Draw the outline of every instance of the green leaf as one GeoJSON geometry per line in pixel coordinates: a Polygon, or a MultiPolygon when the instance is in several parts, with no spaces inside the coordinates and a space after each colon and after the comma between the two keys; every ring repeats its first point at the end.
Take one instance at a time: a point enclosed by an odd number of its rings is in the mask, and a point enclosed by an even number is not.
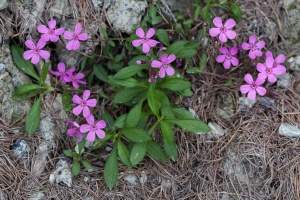
{"type": "Polygon", "coordinates": [[[75,157],[75,158],[79,155],[77,153],[70,150],[65,150],[63,151],[65,155],[71,157],[75,157]]]}
{"type": "Polygon", "coordinates": [[[86,140],[83,136],[82,140],[78,143],[78,150],[79,154],[81,154],[83,149],[84,148],[86,143],[86,140]]]}
{"type": "Polygon", "coordinates": [[[150,5],[149,14],[152,19],[156,17],[156,15],[157,7],[153,4],[150,5]]]}
{"type": "Polygon", "coordinates": [[[101,31],[103,35],[104,39],[108,39],[108,35],[106,29],[103,27],[102,26],[101,31]]]}
{"type": "Polygon", "coordinates": [[[186,45],[185,43],[184,47],[186,50],[187,48],[190,49],[197,49],[200,45],[200,41],[196,40],[192,40],[194,41],[190,41],[186,42],[186,45]]]}
{"type": "Polygon", "coordinates": [[[120,54],[116,55],[116,57],[114,58],[114,62],[117,63],[118,63],[122,60],[123,56],[122,54],[120,54]]]}
{"type": "Polygon", "coordinates": [[[81,62],[80,67],[82,71],[85,67],[87,62],[88,57],[84,57],[82,61],[81,62]]]}
{"type": "Polygon", "coordinates": [[[82,162],[83,166],[87,169],[92,169],[92,165],[87,161],[85,160],[80,161],[82,162]]]}
{"type": "Polygon", "coordinates": [[[183,30],[181,29],[183,29],[181,24],[179,23],[180,24],[176,24],[175,29],[176,32],[179,33],[183,30]]]}
{"type": "Polygon", "coordinates": [[[36,131],[39,126],[40,120],[40,111],[41,101],[43,96],[40,96],[36,102],[33,105],[28,114],[26,118],[25,127],[26,131],[30,136],[36,131]]]}
{"type": "Polygon", "coordinates": [[[74,161],[74,163],[72,165],[72,172],[75,176],[79,174],[80,170],[80,163],[78,161],[74,161]]]}
{"type": "Polygon", "coordinates": [[[189,73],[199,73],[200,72],[200,68],[196,67],[191,67],[187,69],[186,72],[189,73]]]}
{"type": "Polygon", "coordinates": [[[231,78],[225,82],[224,86],[231,86],[233,82],[233,80],[231,78]]]}
{"type": "Polygon", "coordinates": [[[38,84],[27,83],[29,84],[25,84],[19,87],[14,91],[12,95],[12,99],[17,100],[23,100],[29,98],[30,98],[37,95],[38,94],[42,93],[47,90],[47,88],[43,86],[37,85],[38,84]]]}
{"type": "Polygon", "coordinates": [[[165,118],[171,119],[175,118],[175,116],[173,112],[168,98],[165,93],[159,90],[157,90],[158,98],[159,96],[159,101],[161,105],[160,107],[161,111],[161,115],[167,117],[165,118]]]}
{"type": "Polygon", "coordinates": [[[131,151],[130,157],[130,161],[132,165],[133,166],[134,166],[140,162],[142,161],[146,154],[147,146],[147,142],[143,142],[141,143],[135,143],[131,151]]]}
{"type": "Polygon", "coordinates": [[[157,30],[156,34],[160,42],[162,42],[164,45],[169,46],[170,44],[167,32],[163,29],[158,29],[160,30],[157,30]]]}
{"type": "Polygon", "coordinates": [[[187,110],[183,108],[177,108],[173,107],[172,109],[174,113],[176,118],[179,119],[195,119],[191,112],[190,112],[187,110]]]}
{"type": "Polygon", "coordinates": [[[110,155],[106,161],[104,169],[104,178],[107,185],[110,190],[115,186],[118,179],[119,167],[117,157],[117,146],[114,146],[114,147],[110,155]]]}
{"type": "Polygon", "coordinates": [[[104,68],[103,66],[99,65],[95,64],[97,65],[94,65],[93,70],[97,78],[101,80],[102,81],[106,82],[107,83],[109,82],[108,75],[108,74],[104,68]]]}
{"type": "Polygon", "coordinates": [[[197,6],[194,16],[194,19],[198,19],[199,16],[201,12],[201,7],[199,6],[197,6]]]}
{"type": "Polygon", "coordinates": [[[148,66],[136,65],[131,65],[133,66],[129,66],[124,68],[119,71],[114,75],[114,79],[124,79],[132,77],[134,75],[140,71],[144,69],[150,68],[148,66]]]}
{"type": "Polygon", "coordinates": [[[163,121],[173,123],[179,126],[183,129],[190,132],[195,133],[206,133],[210,131],[210,129],[207,124],[200,120],[194,119],[174,119],[169,120],[165,120],[163,121]]]}
{"type": "Polygon", "coordinates": [[[151,24],[154,25],[159,23],[164,19],[160,16],[156,16],[151,20],[151,24]]]}
{"type": "Polygon", "coordinates": [[[199,68],[201,72],[205,67],[207,63],[207,55],[206,54],[202,54],[201,57],[201,59],[199,63],[199,68]]]}
{"type": "Polygon", "coordinates": [[[204,7],[202,10],[204,20],[210,24],[210,25],[214,25],[212,23],[212,14],[208,11],[207,7],[204,7]]]}
{"type": "Polygon", "coordinates": [[[154,83],[153,85],[152,83],[148,89],[147,96],[148,103],[151,110],[159,119],[159,101],[157,93],[154,87],[154,83]]]}
{"type": "Polygon", "coordinates": [[[146,130],[139,128],[123,128],[121,132],[123,133],[126,138],[133,142],[138,142],[136,143],[143,142],[151,140],[151,137],[147,134],[146,130]]]}
{"type": "Polygon", "coordinates": [[[142,87],[129,87],[131,88],[126,88],[122,90],[117,93],[113,100],[113,103],[124,103],[128,102],[135,97],[145,91],[146,91],[146,88],[142,87]]]}
{"type": "Polygon", "coordinates": [[[124,115],[119,116],[116,120],[113,126],[113,127],[120,128],[124,128],[125,124],[125,121],[127,117],[127,114],[122,114],[124,115]]]}
{"type": "Polygon", "coordinates": [[[130,111],[127,116],[126,120],[125,121],[125,126],[128,127],[136,127],[138,124],[140,120],[142,110],[142,106],[143,102],[144,99],[143,99],[137,103],[130,111]]]}
{"type": "Polygon", "coordinates": [[[108,41],[108,42],[110,46],[115,47],[115,42],[111,40],[108,41]]]}
{"type": "Polygon", "coordinates": [[[132,168],[132,166],[130,160],[130,153],[126,147],[119,138],[118,143],[118,155],[120,159],[127,167],[132,168]]]}
{"type": "Polygon", "coordinates": [[[184,46],[186,43],[186,41],[185,41],[179,40],[181,41],[178,41],[170,45],[166,51],[166,52],[169,56],[171,54],[175,54],[177,56],[176,54],[181,51],[184,47],[184,46]]]}
{"type": "Polygon", "coordinates": [[[165,151],[170,158],[174,161],[176,161],[178,156],[178,154],[176,144],[174,138],[174,133],[171,126],[163,121],[160,122],[161,127],[161,131],[163,136],[163,142],[165,151]]]}
{"type": "Polygon", "coordinates": [[[183,96],[185,97],[189,97],[193,95],[194,94],[192,90],[189,88],[186,89],[182,91],[179,91],[178,93],[183,96]]]}
{"type": "Polygon", "coordinates": [[[63,90],[62,95],[62,101],[64,109],[66,112],[70,112],[72,105],[72,97],[67,90],[63,90]]]}
{"type": "Polygon", "coordinates": [[[164,151],[155,141],[151,140],[152,141],[148,141],[147,148],[147,150],[146,150],[150,157],[151,157],[157,161],[161,162],[165,162],[166,160],[166,156],[164,151]]]}
{"type": "Polygon", "coordinates": [[[194,22],[192,21],[194,20],[190,19],[185,21],[182,23],[185,25],[190,25],[194,22]]]}
{"type": "Polygon", "coordinates": [[[142,112],[141,115],[140,119],[141,119],[139,122],[138,126],[137,127],[137,128],[141,128],[145,130],[146,130],[147,125],[149,121],[148,122],[149,117],[149,113],[147,112],[142,112]]]}
{"type": "Polygon", "coordinates": [[[179,58],[190,58],[196,55],[197,51],[194,49],[184,49],[180,50],[180,51],[176,53],[176,57],[179,58]]]}
{"type": "Polygon", "coordinates": [[[233,18],[238,22],[242,19],[242,12],[240,8],[237,4],[234,3],[230,3],[232,10],[233,14],[233,18]]]}
{"type": "Polygon", "coordinates": [[[188,81],[181,78],[173,78],[169,79],[164,79],[160,84],[161,87],[164,88],[174,91],[181,91],[187,89],[191,87],[191,83],[188,81]]]}
{"type": "Polygon", "coordinates": [[[141,83],[134,78],[130,77],[131,78],[121,79],[113,79],[112,75],[111,77],[110,75],[109,78],[112,78],[111,81],[112,84],[115,84],[120,86],[129,87],[134,87],[140,85],[141,83]]]}
{"type": "Polygon", "coordinates": [[[106,111],[104,107],[102,107],[100,114],[100,119],[104,120],[106,123],[106,128],[107,130],[111,130],[115,122],[113,117],[106,111]]]}
{"type": "Polygon", "coordinates": [[[50,62],[48,62],[44,64],[41,71],[41,77],[40,81],[41,83],[45,83],[46,78],[49,71],[50,62]]]}
{"type": "Polygon", "coordinates": [[[40,78],[34,69],[34,67],[32,63],[28,60],[25,60],[23,57],[24,50],[20,47],[16,45],[12,45],[11,49],[12,53],[12,56],[15,63],[20,70],[26,74],[31,76],[37,80],[38,80],[39,82],[40,78]]]}

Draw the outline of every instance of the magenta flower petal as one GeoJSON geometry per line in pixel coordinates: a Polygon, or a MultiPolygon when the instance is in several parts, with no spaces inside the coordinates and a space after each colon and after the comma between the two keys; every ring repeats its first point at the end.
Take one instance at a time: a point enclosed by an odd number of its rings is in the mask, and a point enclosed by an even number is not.
{"type": "Polygon", "coordinates": [[[231,19],[229,19],[225,22],[224,27],[226,27],[226,29],[230,29],[234,27],[236,24],[235,20],[231,19]]]}
{"type": "Polygon", "coordinates": [[[97,129],[102,129],[106,127],[106,122],[104,120],[100,120],[96,125],[97,129]]]}
{"type": "Polygon", "coordinates": [[[223,63],[225,60],[226,56],[224,55],[220,55],[216,57],[216,61],[219,63],[223,63]]]}
{"type": "Polygon", "coordinates": [[[151,63],[151,67],[155,68],[159,68],[162,67],[162,62],[155,60],[154,59],[151,63]]]}
{"type": "Polygon", "coordinates": [[[58,63],[58,71],[61,72],[65,72],[65,64],[63,62],[59,62],[61,63],[58,63]]]}
{"type": "Polygon", "coordinates": [[[92,115],[90,115],[86,117],[86,119],[89,125],[93,126],[94,124],[94,116],[92,115]]]}
{"type": "Polygon", "coordinates": [[[89,106],[83,106],[83,115],[84,117],[88,117],[90,115],[90,111],[88,107],[89,106]]]}
{"type": "Polygon", "coordinates": [[[50,39],[50,35],[46,33],[47,34],[43,34],[41,37],[41,39],[45,41],[49,41],[50,39]]]}
{"type": "Polygon", "coordinates": [[[231,56],[236,55],[238,52],[238,48],[234,47],[233,47],[229,49],[229,52],[231,56]]]}
{"type": "Polygon", "coordinates": [[[105,132],[103,130],[97,129],[99,130],[95,130],[96,133],[99,138],[102,139],[105,137],[105,132]]]}
{"type": "Polygon", "coordinates": [[[258,63],[256,67],[259,72],[265,72],[266,70],[266,66],[264,64],[258,63]]]}
{"type": "Polygon", "coordinates": [[[275,60],[276,63],[281,63],[285,62],[286,58],[285,55],[281,54],[277,56],[275,60]]]}
{"type": "Polygon", "coordinates": [[[84,74],[80,72],[81,73],[79,73],[75,75],[75,79],[83,79],[84,78],[84,74]]]}
{"type": "Polygon", "coordinates": [[[231,60],[230,60],[233,66],[238,66],[239,62],[239,60],[237,58],[233,57],[232,56],[231,60]]]}
{"type": "Polygon", "coordinates": [[[172,62],[176,59],[176,56],[173,54],[172,54],[168,56],[167,60],[167,64],[171,63],[172,62]]]}
{"type": "Polygon", "coordinates": [[[33,64],[37,64],[39,62],[39,58],[40,59],[38,54],[33,54],[31,61],[33,64]]]}
{"type": "Polygon", "coordinates": [[[266,65],[268,68],[272,68],[274,63],[274,59],[270,57],[266,58],[266,65]]]}
{"type": "Polygon", "coordinates": [[[77,128],[73,128],[71,129],[70,129],[67,131],[68,135],[72,136],[71,137],[75,136],[75,135],[77,132],[77,128]]]}
{"type": "Polygon", "coordinates": [[[141,38],[144,38],[145,36],[145,34],[142,28],[138,28],[136,31],[136,35],[141,38]]]}
{"type": "Polygon", "coordinates": [[[47,51],[43,50],[39,50],[39,54],[44,60],[45,58],[45,60],[50,58],[50,53],[47,51]]]}
{"type": "Polygon", "coordinates": [[[252,76],[250,74],[246,74],[244,78],[244,79],[248,84],[252,84],[254,82],[252,76]]]}
{"type": "Polygon", "coordinates": [[[46,41],[45,41],[41,39],[40,39],[37,44],[36,47],[37,49],[41,49],[46,45],[46,41]]]}
{"type": "Polygon", "coordinates": [[[32,58],[34,54],[34,51],[32,50],[27,50],[29,51],[25,51],[23,54],[23,58],[26,60],[28,60],[32,58]]]}
{"type": "Polygon", "coordinates": [[[81,132],[78,132],[77,139],[78,143],[79,142],[82,140],[83,136],[81,132]]]}
{"type": "Polygon", "coordinates": [[[236,36],[236,32],[235,32],[231,30],[226,30],[226,33],[225,31],[226,36],[230,39],[234,39],[236,36]]]}
{"type": "Polygon", "coordinates": [[[82,84],[86,84],[86,82],[81,80],[75,80],[79,83],[82,84]]]}
{"type": "Polygon", "coordinates": [[[249,38],[250,45],[251,44],[255,44],[256,40],[256,36],[255,35],[251,35],[249,38]]]}
{"type": "Polygon", "coordinates": [[[277,80],[276,76],[273,74],[269,74],[268,77],[268,81],[271,83],[275,83],[277,80]]]}
{"type": "Polygon", "coordinates": [[[249,53],[249,58],[251,59],[255,59],[256,57],[255,53],[254,52],[250,50],[249,53]]]}
{"type": "Polygon", "coordinates": [[[173,68],[169,66],[165,68],[167,69],[165,70],[168,75],[170,76],[174,75],[175,72],[173,68]]]}
{"type": "Polygon", "coordinates": [[[166,63],[167,63],[168,56],[169,55],[165,53],[163,54],[162,55],[160,59],[161,59],[161,62],[166,63]]]}
{"type": "Polygon", "coordinates": [[[75,25],[75,34],[77,34],[77,35],[81,32],[82,28],[82,25],[79,23],[75,25]]]}
{"type": "Polygon", "coordinates": [[[72,101],[76,104],[81,104],[82,102],[82,100],[79,96],[75,95],[72,97],[72,101]]]}
{"type": "Polygon", "coordinates": [[[90,125],[84,124],[85,125],[81,125],[80,128],[80,132],[83,133],[89,132],[92,128],[90,125]]]}
{"type": "Polygon", "coordinates": [[[90,91],[89,90],[85,90],[83,94],[83,99],[82,97],[83,101],[85,101],[89,98],[90,94],[90,91]]]}
{"type": "Polygon", "coordinates": [[[82,112],[83,108],[83,106],[81,105],[76,106],[75,109],[74,107],[72,111],[73,113],[73,114],[77,116],[78,115],[82,112]]]}
{"type": "Polygon", "coordinates": [[[150,28],[147,33],[146,36],[146,38],[152,38],[150,37],[154,36],[155,32],[155,29],[154,28],[150,28]]]}
{"type": "Polygon", "coordinates": [[[229,54],[228,53],[228,49],[225,47],[221,47],[220,50],[221,53],[225,55],[229,54]]]}
{"type": "Polygon", "coordinates": [[[49,38],[51,42],[57,42],[59,39],[60,38],[56,35],[50,35],[49,38]]]}
{"type": "Polygon", "coordinates": [[[74,42],[74,40],[71,40],[71,41],[67,43],[66,48],[69,50],[73,50],[74,42]]]}
{"type": "Polygon", "coordinates": [[[95,99],[91,99],[86,101],[87,106],[91,107],[95,107],[97,103],[97,100],[95,99]]]}
{"type": "Polygon", "coordinates": [[[221,32],[220,28],[211,28],[209,31],[210,36],[213,37],[214,37],[220,34],[221,32]]]}
{"type": "Polygon", "coordinates": [[[34,43],[30,40],[26,40],[25,43],[26,47],[32,50],[34,50],[36,47],[34,43]]]}
{"type": "Polygon", "coordinates": [[[164,78],[165,76],[165,68],[162,67],[159,72],[159,76],[160,78],[164,78]]]}
{"type": "Polygon", "coordinates": [[[54,29],[54,34],[57,35],[62,35],[64,32],[64,28],[59,28],[55,30],[54,29]]]}
{"type": "Polygon", "coordinates": [[[77,81],[73,80],[72,82],[72,86],[75,88],[79,88],[79,83],[78,85],[77,81]]]}
{"type": "Polygon", "coordinates": [[[156,46],[158,42],[155,40],[149,39],[147,43],[150,47],[155,47],[156,46]]]}
{"type": "Polygon", "coordinates": [[[78,37],[79,40],[83,41],[87,40],[88,36],[88,34],[86,33],[81,33],[83,34],[79,34],[78,37]]]}
{"type": "Polygon", "coordinates": [[[249,85],[242,85],[240,88],[241,93],[245,94],[249,92],[251,90],[251,86],[249,85]]]}
{"type": "Polygon", "coordinates": [[[220,17],[215,17],[213,20],[214,25],[219,28],[221,28],[223,25],[222,21],[220,17]]]}
{"type": "Polygon", "coordinates": [[[231,64],[230,60],[228,59],[226,59],[223,64],[223,65],[225,69],[229,69],[231,64]]]}
{"type": "Polygon", "coordinates": [[[281,66],[278,66],[272,69],[273,74],[278,75],[280,75],[286,73],[286,68],[285,67],[280,65],[281,66]]]}
{"type": "Polygon", "coordinates": [[[50,69],[50,71],[49,69],[50,73],[56,76],[60,76],[62,75],[58,72],[54,71],[50,69]]]}
{"type": "Polygon", "coordinates": [[[48,26],[50,29],[54,29],[56,25],[56,20],[51,20],[48,22],[48,26]]]}
{"type": "Polygon", "coordinates": [[[242,49],[245,50],[250,50],[250,45],[249,44],[244,42],[243,44],[242,42],[242,49]]]}
{"type": "Polygon", "coordinates": [[[48,33],[49,31],[49,29],[44,25],[39,25],[38,28],[37,28],[39,33],[48,33]]]}
{"type": "Polygon", "coordinates": [[[78,50],[80,46],[80,44],[78,40],[73,40],[73,45],[72,49],[74,50],[78,50]]]}
{"type": "Polygon", "coordinates": [[[142,48],[142,50],[144,53],[148,53],[150,51],[150,47],[147,43],[143,43],[142,48]]]}
{"type": "Polygon", "coordinates": [[[252,89],[251,89],[248,94],[247,97],[252,100],[254,100],[256,97],[256,90],[252,89]]]}
{"type": "Polygon", "coordinates": [[[257,49],[255,50],[254,51],[255,56],[260,57],[263,55],[262,51],[261,51],[257,49]]]}
{"type": "Polygon", "coordinates": [[[260,41],[256,43],[256,47],[259,48],[263,48],[265,46],[265,42],[264,41],[260,41]]]}
{"type": "Polygon", "coordinates": [[[257,86],[256,90],[259,95],[264,96],[266,93],[266,89],[260,86],[257,86]]]}
{"type": "Polygon", "coordinates": [[[73,33],[72,33],[69,31],[65,31],[64,34],[64,38],[67,39],[73,39],[73,33]]]}
{"type": "Polygon", "coordinates": [[[139,40],[133,40],[132,43],[133,46],[136,47],[140,46],[143,42],[142,41],[144,40],[141,39],[137,39],[139,40]]]}
{"type": "Polygon", "coordinates": [[[266,58],[270,57],[273,58],[273,55],[271,51],[267,51],[266,54],[266,58]]]}
{"type": "Polygon", "coordinates": [[[225,33],[221,32],[219,36],[219,40],[222,42],[227,42],[227,38],[225,33]]]}
{"type": "Polygon", "coordinates": [[[266,80],[260,77],[258,77],[255,82],[255,83],[257,86],[262,85],[265,81],[266,80]]]}
{"type": "Polygon", "coordinates": [[[87,138],[87,141],[93,142],[95,139],[95,132],[96,131],[92,130],[88,133],[86,140],[87,138]]]}

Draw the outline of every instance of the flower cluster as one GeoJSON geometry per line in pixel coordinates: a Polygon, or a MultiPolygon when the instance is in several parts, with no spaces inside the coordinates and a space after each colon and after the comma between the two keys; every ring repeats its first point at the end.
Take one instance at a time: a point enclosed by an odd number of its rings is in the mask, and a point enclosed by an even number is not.
{"type": "MultiPolygon", "coordinates": [[[[266,59],[265,63],[259,63],[255,66],[259,73],[257,79],[254,81],[252,76],[250,74],[246,74],[244,78],[247,84],[240,87],[240,91],[244,94],[248,93],[247,97],[252,100],[256,98],[256,93],[262,96],[265,96],[267,90],[261,86],[268,79],[269,83],[273,83],[277,81],[276,75],[280,75],[286,73],[286,68],[280,64],[285,61],[285,57],[282,53],[274,60],[272,52],[268,51],[266,53],[266,59]]],[[[220,17],[214,17],[213,22],[216,28],[211,28],[209,31],[210,36],[215,37],[219,35],[219,40],[223,43],[227,42],[227,38],[232,39],[236,38],[236,33],[230,29],[234,27],[237,23],[232,19],[228,19],[223,26],[222,21],[220,17]]],[[[239,52],[237,47],[221,47],[220,49],[221,55],[217,56],[216,61],[219,63],[223,63],[223,67],[228,70],[232,64],[234,66],[239,66],[239,60],[235,56],[239,52]]],[[[256,36],[252,34],[249,38],[249,43],[243,42],[241,46],[243,50],[248,51],[249,58],[253,60],[257,57],[262,57],[264,53],[260,50],[265,47],[265,41],[256,41],[256,36]]]]}
{"type": "MultiPolygon", "coordinates": [[[[160,60],[153,60],[151,63],[150,75],[149,82],[151,83],[156,82],[156,80],[159,76],[160,78],[164,78],[166,74],[170,76],[174,75],[175,71],[170,64],[171,63],[175,60],[176,60],[176,56],[173,54],[169,55],[165,53],[161,55],[160,60]],[[152,69],[159,69],[158,76],[156,72],[156,71],[152,69]]],[[[146,34],[142,28],[138,28],[136,31],[136,35],[141,39],[132,40],[132,45],[135,47],[142,45],[142,50],[145,54],[149,52],[151,47],[155,47],[159,42],[150,38],[154,36],[155,34],[155,29],[151,28],[148,30],[146,34]]],[[[135,62],[138,65],[142,64],[142,61],[139,60],[135,62]]],[[[159,52],[165,48],[161,45],[159,52]]]]}
{"type": "MultiPolygon", "coordinates": [[[[56,28],[56,21],[51,19],[48,23],[48,27],[44,25],[38,25],[37,31],[42,34],[36,45],[34,44],[32,40],[27,40],[25,43],[26,47],[30,49],[24,52],[23,56],[25,60],[30,60],[34,64],[38,64],[41,57],[46,60],[50,58],[50,52],[42,49],[46,46],[48,41],[55,42],[59,41],[59,36],[63,34],[65,39],[72,40],[65,46],[69,50],[78,50],[80,46],[79,41],[85,41],[88,37],[87,33],[80,33],[82,29],[82,24],[75,24],[75,30],[74,34],[69,31],[65,31],[64,28],[56,28]]],[[[87,83],[81,80],[85,77],[82,73],[74,74],[75,68],[71,68],[66,71],[64,63],[60,62],[58,65],[58,72],[50,70],[52,74],[60,77],[60,82],[65,83],[72,82],[73,87],[77,88],[79,87],[78,83],[85,84],[87,83]]]]}
{"type": "Polygon", "coordinates": [[[90,114],[90,110],[89,107],[95,107],[97,103],[97,99],[89,99],[90,95],[90,91],[89,90],[85,90],[81,99],[78,95],[74,95],[72,99],[73,103],[79,105],[72,109],[73,114],[77,116],[82,113],[88,123],[86,124],[79,125],[78,123],[72,121],[68,121],[66,125],[68,126],[72,126],[73,127],[68,130],[68,134],[73,138],[76,134],[78,139],[76,140],[81,141],[84,133],[87,133],[86,140],[92,142],[94,141],[96,136],[101,139],[105,137],[105,133],[102,129],[106,128],[106,122],[103,120],[101,120],[96,123],[93,115],[90,114]]]}

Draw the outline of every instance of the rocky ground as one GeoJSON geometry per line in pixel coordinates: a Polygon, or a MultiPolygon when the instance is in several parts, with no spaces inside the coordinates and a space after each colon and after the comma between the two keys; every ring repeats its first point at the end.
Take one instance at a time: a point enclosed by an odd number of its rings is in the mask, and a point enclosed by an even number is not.
{"type": "MultiPolygon", "coordinates": [[[[103,175],[104,162],[112,148],[108,145],[99,153],[100,157],[91,170],[82,170],[79,176],[74,177],[71,172],[71,160],[63,155],[63,149],[75,149],[76,143],[66,135],[65,123],[69,118],[62,108],[61,94],[57,93],[46,96],[43,102],[40,127],[35,135],[29,138],[24,131],[24,116],[32,104],[31,100],[21,102],[10,99],[14,89],[22,84],[31,82],[30,78],[23,74],[13,63],[9,45],[17,41],[22,42],[29,37],[37,38],[36,26],[54,17],[59,20],[64,27],[73,25],[75,21],[81,21],[90,33],[99,34],[100,27],[108,27],[119,35],[133,32],[132,25],[140,22],[149,4],[145,1],[134,1],[130,0],[118,1],[87,0],[73,1],[64,0],[58,1],[34,0],[12,1],[0,0],[0,179],[0,200],[15,199],[82,199],[86,200],[99,199],[250,199],[300,199],[299,191],[300,185],[300,140],[300,97],[300,0],[236,0],[243,12],[243,20],[237,25],[240,35],[238,43],[246,40],[250,34],[255,34],[265,41],[269,49],[275,54],[284,53],[288,58],[285,65],[288,69],[286,74],[281,76],[275,85],[270,86],[278,98],[261,97],[252,102],[240,95],[237,89],[243,83],[243,76],[231,71],[236,80],[231,86],[224,86],[225,81],[217,73],[212,58],[202,74],[192,75],[186,74],[187,79],[192,80],[195,94],[178,102],[204,121],[209,122],[212,132],[202,135],[193,135],[177,131],[176,136],[179,154],[177,162],[158,163],[148,158],[131,170],[121,164],[118,184],[111,192],[105,185],[103,175]]],[[[188,1],[178,0],[162,0],[159,5],[161,15],[178,10],[186,14],[189,10],[188,1]]],[[[75,53],[71,55],[66,51],[57,56],[71,66],[79,62],[83,55],[75,53]]],[[[199,51],[217,55],[216,48],[220,44],[215,44],[207,37],[208,45],[199,51]]],[[[83,52],[96,44],[101,44],[101,40],[93,43],[87,42],[82,48],[83,52]]]]}

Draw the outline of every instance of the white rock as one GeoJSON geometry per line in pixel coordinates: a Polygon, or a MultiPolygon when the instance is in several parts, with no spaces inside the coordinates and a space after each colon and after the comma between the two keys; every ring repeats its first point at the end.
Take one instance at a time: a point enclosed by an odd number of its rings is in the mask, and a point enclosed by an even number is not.
{"type": "Polygon", "coordinates": [[[148,5],[146,1],[128,0],[123,0],[121,1],[115,1],[115,4],[111,4],[107,12],[107,18],[110,23],[113,24],[113,28],[118,31],[125,32],[129,34],[133,33],[134,32],[133,25],[136,24],[140,24],[143,13],[148,5]]]}
{"type": "Polygon", "coordinates": [[[211,129],[212,134],[213,134],[220,137],[220,136],[224,136],[226,132],[218,125],[216,123],[210,122],[209,121],[208,125],[211,129]]]}
{"type": "Polygon", "coordinates": [[[42,119],[41,119],[39,127],[39,134],[41,134],[44,139],[48,141],[53,141],[55,136],[54,132],[53,132],[55,125],[51,118],[47,116],[48,117],[46,117],[42,119]]]}
{"type": "Polygon", "coordinates": [[[138,179],[135,175],[128,175],[124,177],[124,180],[131,184],[138,186],[140,183],[138,179]]]}
{"type": "Polygon", "coordinates": [[[58,184],[61,183],[62,183],[68,186],[69,187],[71,187],[72,183],[72,174],[70,170],[70,168],[68,163],[65,159],[61,159],[57,162],[56,166],[56,170],[49,176],[49,182],[53,184],[54,183],[58,184]]]}
{"type": "Polygon", "coordinates": [[[295,137],[299,138],[300,136],[300,129],[296,126],[291,125],[286,123],[282,123],[280,126],[278,131],[279,135],[285,136],[288,137],[295,137]]]}
{"type": "Polygon", "coordinates": [[[0,10],[6,9],[8,6],[7,0],[0,0],[0,10]]]}
{"type": "Polygon", "coordinates": [[[108,146],[106,146],[105,149],[105,151],[109,153],[110,152],[112,151],[112,147],[108,146]]]}

